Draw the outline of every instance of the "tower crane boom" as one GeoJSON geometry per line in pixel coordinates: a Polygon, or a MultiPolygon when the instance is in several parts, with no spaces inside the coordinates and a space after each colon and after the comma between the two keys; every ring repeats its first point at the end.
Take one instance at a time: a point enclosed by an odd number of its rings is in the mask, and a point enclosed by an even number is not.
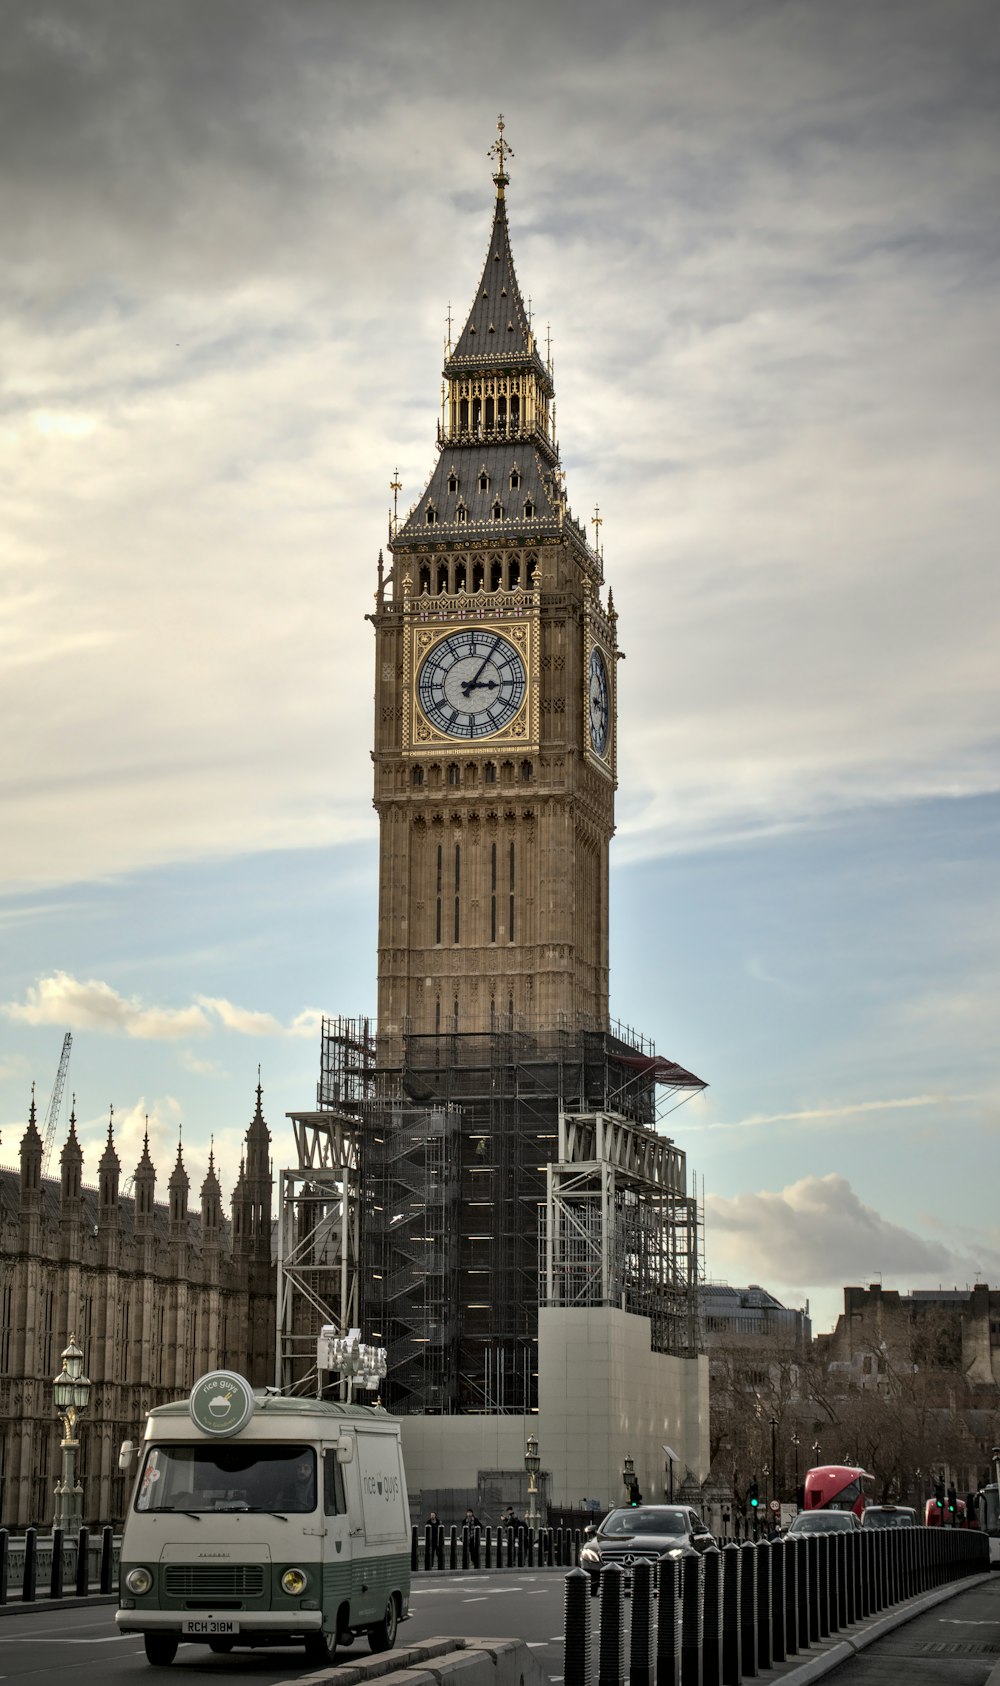
{"type": "Polygon", "coordinates": [[[64,1036],[63,1045],[55,1082],[50,1100],[46,1118],[43,1144],[42,1175],[46,1175],[51,1157],[69,1063],[72,1043],[72,1034],[68,1030],[64,1036]]]}

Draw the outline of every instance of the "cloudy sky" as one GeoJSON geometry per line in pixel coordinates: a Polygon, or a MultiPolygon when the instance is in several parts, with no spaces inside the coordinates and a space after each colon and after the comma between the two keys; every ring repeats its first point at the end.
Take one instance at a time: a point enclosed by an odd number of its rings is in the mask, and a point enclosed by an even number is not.
{"type": "Polygon", "coordinates": [[[371,796],[372,594],[395,468],[408,507],[432,470],[445,315],[472,302],[492,215],[489,148],[500,109],[513,147],[509,214],[520,284],[553,337],[561,441],[572,507],[587,522],[599,502],[607,573],[621,618],[619,833],[613,847],[613,1009],[712,1085],[670,1121],[705,1189],[709,1275],[767,1285],[829,1326],[848,1280],[911,1287],[999,1280],[997,1000],[1000,977],[1000,597],[997,586],[1000,32],[992,0],[661,0],[661,4],[347,0],[5,0],[0,78],[0,304],[4,376],[0,415],[0,777],[0,1160],[15,1164],[34,1078],[44,1118],[65,1029],[90,1177],[113,1104],[126,1174],[137,1160],[145,1118],[165,1177],[180,1127],[196,1188],[212,1137],[230,1188],[260,1066],[277,1163],[292,1158],[285,1111],[313,1100],[320,1014],[374,1011],[376,836],[371,796]]]}

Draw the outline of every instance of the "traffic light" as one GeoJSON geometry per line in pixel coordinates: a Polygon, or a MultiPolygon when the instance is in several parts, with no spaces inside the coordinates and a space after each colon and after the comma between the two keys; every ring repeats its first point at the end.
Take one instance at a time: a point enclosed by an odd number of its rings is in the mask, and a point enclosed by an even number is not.
{"type": "Polygon", "coordinates": [[[957,1493],[954,1485],[949,1485],[947,1492],[948,1510],[950,1521],[955,1522],[957,1511],[957,1493]]]}
{"type": "Polygon", "coordinates": [[[749,1499],[750,1507],[754,1512],[759,1508],[759,1492],[757,1480],[753,1480],[750,1485],[749,1494],[749,1499]]]}
{"type": "Polygon", "coordinates": [[[634,1482],[630,1489],[630,1495],[629,1502],[630,1506],[635,1507],[640,1506],[643,1502],[641,1493],[637,1484],[634,1482]]]}

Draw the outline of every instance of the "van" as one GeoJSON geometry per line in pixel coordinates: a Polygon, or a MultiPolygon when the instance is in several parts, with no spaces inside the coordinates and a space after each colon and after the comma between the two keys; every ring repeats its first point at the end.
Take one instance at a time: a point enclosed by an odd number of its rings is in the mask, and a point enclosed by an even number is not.
{"type": "MultiPolygon", "coordinates": [[[[302,1644],[311,1665],[332,1662],[337,1648],[364,1631],[373,1652],[393,1648],[399,1623],[410,1615],[410,1522],[398,1423],[379,1408],[258,1392],[236,1371],[215,1371],[196,1382],[188,1398],[150,1411],[122,1541],[117,1626],[122,1633],[142,1633],[149,1664],[170,1665],[181,1642],[207,1644],[212,1651],[227,1652],[238,1646],[302,1644]]],[[[121,1461],[127,1466],[133,1448],[126,1442],[121,1461]]]]}

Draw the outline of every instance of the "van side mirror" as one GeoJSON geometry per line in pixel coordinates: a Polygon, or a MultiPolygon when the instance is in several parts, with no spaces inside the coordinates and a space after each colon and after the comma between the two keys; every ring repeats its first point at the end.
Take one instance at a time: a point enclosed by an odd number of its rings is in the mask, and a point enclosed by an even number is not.
{"type": "Polygon", "coordinates": [[[135,1450],[135,1446],[131,1440],[125,1440],[121,1445],[118,1458],[118,1468],[123,1471],[127,1471],[130,1467],[135,1450]]]}
{"type": "Polygon", "coordinates": [[[353,1462],[354,1452],[354,1441],[352,1437],[342,1436],[338,1441],[336,1447],[337,1464],[344,1465],[353,1462]]]}

